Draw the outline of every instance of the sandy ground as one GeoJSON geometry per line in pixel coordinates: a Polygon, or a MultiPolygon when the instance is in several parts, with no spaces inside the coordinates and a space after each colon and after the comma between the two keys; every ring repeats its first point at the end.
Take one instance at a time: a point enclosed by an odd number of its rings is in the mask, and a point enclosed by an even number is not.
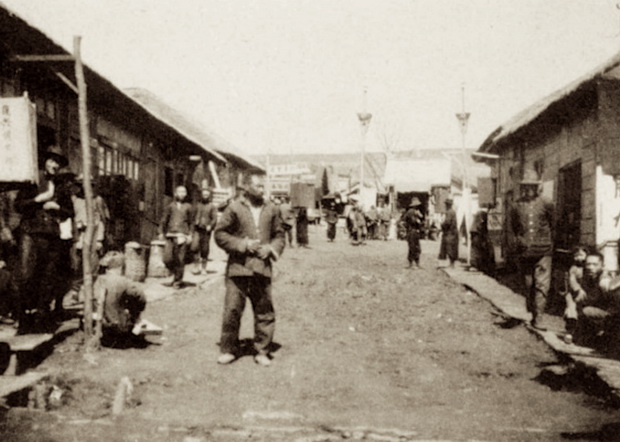
{"type": "MultiPolygon", "coordinates": [[[[165,327],[165,337],[144,348],[106,349],[87,359],[81,354],[79,333],[61,344],[42,367],[54,373],[52,381],[62,393],[46,412],[10,409],[0,430],[1,440],[159,440],[163,441],[240,440],[414,440],[418,439],[483,440],[562,440],[599,439],[616,433],[620,412],[596,396],[587,394],[578,384],[550,386],[540,380],[541,368],[558,363],[556,356],[522,326],[504,328],[490,305],[448,278],[436,265],[437,242],[423,242],[422,270],[405,270],[406,243],[370,241],[366,246],[351,247],[339,230],[336,243],[325,242],[323,228],[311,228],[311,249],[287,249],[276,269],[274,299],[277,315],[276,348],[272,367],[258,367],[248,354],[227,367],[216,364],[223,293],[222,278],[200,287],[187,288],[147,305],[146,317],[165,327]],[[121,377],[127,376],[134,387],[122,416],[112,417],[112,403],[121,377]]],[[[252,317],[248,305],[240,337],[252,339],[252,317]]],[[[213,254],[216,261],[222,258],[221,252],[213,254]]]]}

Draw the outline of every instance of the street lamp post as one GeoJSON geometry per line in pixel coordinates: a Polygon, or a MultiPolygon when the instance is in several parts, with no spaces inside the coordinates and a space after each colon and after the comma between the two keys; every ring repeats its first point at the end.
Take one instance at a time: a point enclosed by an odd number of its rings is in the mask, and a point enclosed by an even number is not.
{"type": "Polygon", "coordinates": [[[363,195],[362,194],[364,186],[365,153],[366,137],[371,119],[373,114],[366,112],[366,97],[367,91],[365,88],[364,93],[364,100],[363,111],[358,113],[357,114],[360,123],[361,133],[361,146],[360,169],[359,196],[360,202],[364,201],[363,200],[363,195]]]}
{"type": "Polygon", "coordinates": [[[466,233],[467,259],[467,266],[471,266],[471,252],[470,229],[467,219],[468,213],[471,208],[470,203],[471,196],[470,193],[468,172],[466,162],[467,161],[466,154],[466,136],[470,114],[469,112],[465,112],[465,90],[464,85],[461,86],[462,98],[462,112],[456,114],[460,127],[462,138],[462,150],[463,160],[462,164],[463,172],[463,210],[466,233]]]}

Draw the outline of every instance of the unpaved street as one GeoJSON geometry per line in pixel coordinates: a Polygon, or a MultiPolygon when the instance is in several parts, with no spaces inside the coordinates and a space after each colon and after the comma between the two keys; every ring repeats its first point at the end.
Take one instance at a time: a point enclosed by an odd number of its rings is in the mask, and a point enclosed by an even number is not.
{"type": "MultiPolygon", "coordinates": [[[[542,368],[558,362],[554,355],[522,326],[500,328],[501,320],[486,302],[453,282],[436,267],[437,243],[423,242],[422,270],[405,270],[406,242],[373,242],[357,247],[350,246],[339,230],[336,243],[326,243],[323,228],[311,229],[310,249],[287,249],[277,267],[274,298],[277,313],[276,348],[272,367],[258,367],[248,355],[228,366],[216,365],[223,290],[221,278],[205,288],[188,288],[147,306],[147,318],[165,327],[165,340],[143,349],[105,349],[90,360],[77,351],[80,335],[72,336],[42,366],[57,373],[55,381],[63,390],[62,404],[48,413],[11,410],[4,432],[22,441],[38,435],[44,440],[280,440],[399,439],[556,440],[601,437],[601,428],[620,420],[620,413],[600,399],[581,390],[577,384],[555,390],[537,380],[542,368]],[[111,403],[120,377],[129,376],[134,388],[127,407],[120,418],[111,418],[111,403]]],[[[246,309],[241,338],[252,337],[251,315],[246,309]]]]}

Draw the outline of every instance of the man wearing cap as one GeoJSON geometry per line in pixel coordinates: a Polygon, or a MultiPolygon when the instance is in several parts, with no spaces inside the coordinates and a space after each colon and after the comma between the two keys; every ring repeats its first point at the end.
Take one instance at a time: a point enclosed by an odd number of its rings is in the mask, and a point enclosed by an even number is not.
{"type": "Polygon", "coordinates": [[[442,260],[449,259],[450,267],[453,268],[458,257],[458,227],[456,213],[452,207],[453,205],[453,200],[447,197],[444,203],[446,208],[445,216],[443,221],[441,224],[442,235],[440,248],[439,259],[442,260]]]}
{"type": "Polygon", "coordinates": [[[514,250],[520,274],[526,290],[526,307],[532,315],[532,326],[536,328],[544,328],[541,324],[546,304],[547,295],[550,287],[551,279],[553,244],[553,236],[555,224],[553,203],[540,195],[541,181],[536,171],[532,169],[526,169],[520,184],[520,197],[513,206],[509,213],[508,220],[508,226],[510,237],[514,238],[514,250]]]}
{"type": "Polygon", "coordinates": [[[420,268],[419,259],[421,251],[420,242],[420,232],[423,226],[423,215],[419,209],[421,202],[417,197],[414,196],[407,211],[403,216],[403,221],[406,227],[408,248],[408,268],[420,268]]]}
{"type": "Polygon", "coordinates": [[[62,251],[62,241],[60,237],[60,223],[73,216],[73,209],[70,193],[66,187],[57,182],[56,178],[59,170],[68,164],[67,158],[63,155],[58,146],[51,146],[43,155],[38,185],[33,184],[21,190],[16,197],[15,208],[22,216],[19,228],[19,258],[18,285],[20,292],[20,327],[21,331],[32,329],[35,324],[34,316],[48,316],[51,300],[60,298],[59,293],[67,288],[62,276],[65,272],[60,271],[62,251]]]}

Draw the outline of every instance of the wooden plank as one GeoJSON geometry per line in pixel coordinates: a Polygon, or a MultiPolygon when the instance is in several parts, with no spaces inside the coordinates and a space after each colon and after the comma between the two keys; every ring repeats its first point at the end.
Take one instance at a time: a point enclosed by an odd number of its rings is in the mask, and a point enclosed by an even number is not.
{"type": "Polygon", "coordinates": [[[49,376],[49,374],[44,372],[29,372],[19,376],[0,376],[0,398],[3,398],[11,394],[32,386],[49,376]]]}
{"type": "Polygon", "coordinates": [[[35,334],[17,335],[13,337],[9,338],[5,340],[10,346],[12,352],[27,351],[31,351],[44,344],[52,340],[54,335],[50,333],[46,333],[42,334],[35,334]]]}
{"type": "Polygon", "coordinates": [[[61,61],[75,61],[75,57],[71,55],[16,55],[11,58],[15,61],[24,62],[38,62],[61,61]]]}

